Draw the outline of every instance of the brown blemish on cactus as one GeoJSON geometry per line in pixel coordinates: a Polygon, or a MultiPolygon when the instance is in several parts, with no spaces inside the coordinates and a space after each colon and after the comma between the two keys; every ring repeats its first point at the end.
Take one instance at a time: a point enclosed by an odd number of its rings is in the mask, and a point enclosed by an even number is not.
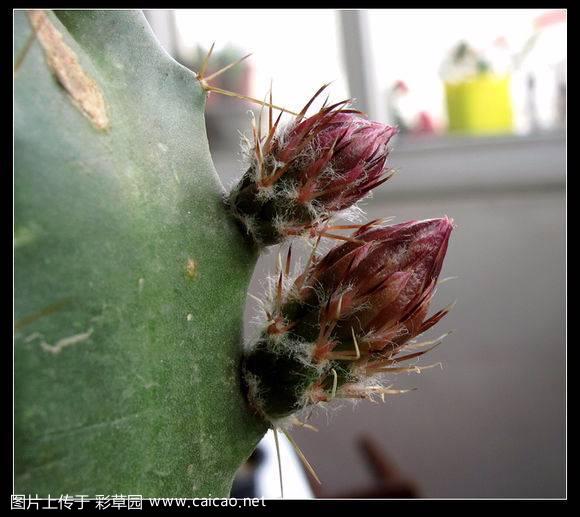
{"type": "Polygon", "coordinates": [[[13,329],[18,330],[43,317],[51,315],[57,312],[69,304],[73,300],[70,298],[66,298],[49,305],[42,309],[32,314],[26,316],[16,321],[13,329]]]}
{"type": "Polygon", "coordinates": [[[17,55],[14,62],[13,71],[13,77],[15,78],[30,49],[36,38],[36,31],[33,30],[27,39],[21,51],[17,55]]]}
{"type": "Polygon", "coordinates": [[[197,262],[193,259],[192,258],[188,258],[186,266],[186,274],[188,278],[193,279],[197,277],[198,271],[198,266],[197,262]]]}
{"type": "Polygon", "coordinates": [[[30,21],[38,39],[44,50],[47,63],[59,82],[67,92],[74,104],[92,123],[98,130],[105,130],[110,126],[104,98],[101,90],[95,80],[90,77],[80,64],[77,56],[65,42],[62,35],[51,22],[43,10],[30,10],[28,14],[30,21]]]}

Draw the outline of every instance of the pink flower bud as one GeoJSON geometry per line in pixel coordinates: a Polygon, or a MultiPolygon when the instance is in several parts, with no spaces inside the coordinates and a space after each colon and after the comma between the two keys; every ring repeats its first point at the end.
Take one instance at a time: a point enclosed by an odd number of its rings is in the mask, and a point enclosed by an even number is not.
{"type": "Polygon", "coordinates": [[[297,125],[289,131],[288,142],[276,155],[276,159],[285,162],[300,159],[300,147],[309,131],[314,136],[311,145],[313,151],[310,163],[295,170],[294,174],[298,182],[298,200],[303,203],[315,201],[329,213],[349,207],[387,179],[384,168],[388,153],[387,144],[395,132],[394,128],[366,120],[353,112],[321,112],[297,125]]]}
{"type": "Polygon", "coordinates": [[[428,349],[404,353],[408,347],[431,344],[427,342],[416,344],[408,342],[433,326],[447,314],[448,309],[443,309],[428,317],[427,313],[443,263],[453,225],[452,220],[445,218],[415,221],[379,228],[375,221],[361,227],[352,235],[352,240],[333,248],[321,260],[311,259],[304,273],[297,278],[288,292],[283,293],[283,273],[281,269],[277,285],[275,302],[272,310],[267,311],[268,323],[259,339],[245,356],[243,369],[250,403],[261,415],[270,420],[282,418],[309,404],[328,401],[337,396],[344,398],[365,398],[397,392],[378,385],[369,386],[368,378],[392,371],[421,371],[418,367],[403,367],[399,363],[426,353],[428,349]]]}
{"type": "Polygon", "coordinates": [[[444,259],[453,222],[445,217],[440,219],[413,221],[386,227],[364,226],[352,235],[357,242],[348,242],[333,249],[298,280],[301,296],[305,303],[312,304],[315,297],[327,299],[328,309],[320,314],[321,326],[328,325],[334,327],[328,334],[328,340],[332,342],[327,351],[332,351],[341,340],[351,341],[350,333],[360,336],[358,340],[370,353],[379,352],[388,347],[392,350],[425,331],[445,315],[439,313],[426,320],[428,309],[444,259]]]}
{"type": "Polygon", "coordinates": [[[231,193],[229,201],[233,213],[245,226],[256,242],[262,245],[268,245],[280,242],[290,235],[301,235],[315,229],[335,213],[351,206],[389,178],[391,173],[385,167],[388,154],[388,144],[395,131],[392,127],[364,119],[357,111],[344,109],[345,101],[322,109],[311,117],[304,118],[304,111],[284,129],[277,131],[277,124],[273,126],[266,138],[257,138],[250,167],[238,185],[231,193]]]}

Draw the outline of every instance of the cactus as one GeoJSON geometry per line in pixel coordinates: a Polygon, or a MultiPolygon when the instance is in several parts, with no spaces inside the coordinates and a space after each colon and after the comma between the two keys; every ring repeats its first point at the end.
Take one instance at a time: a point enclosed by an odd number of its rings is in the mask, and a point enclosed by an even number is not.
{"type": "MultiPolygon", "coordinates": [[[[273,104],[260,101],[208,83],[235,63],[204,76],[211,50],[195,76],[161,51],[141,13],[125,11],[28,11],[15,15],[15,231],[15,475],[16,492],[44,494],[138,494],[147,497],[227,496],[236,469],[251,452],[268,427],[283,430],[299,421],[300,410],[340,398],[358,399],[404,392],[377,383],[383,374],[422,370],[399,363],[422,356],[436,340],[419,343],[414,340],[448,314],[448,307],[427,317],[453,224],[448,217],[384,227],[381,221],[331,226],[333,216],[350,208],[391,176],[385,165],[394,128],[362,118],[348,100],[320,108],[314,116],[305,117],[311,104],[327,86],[320,88],[299,114],[273,104]],[[202,118],[207,92],[221,93],[269,106],[269,131],[262,137],[260,121],[254,128],[254,143],[247,142],[248,170],[227,196],[213,168],[202,118]],[[304,271],[290,279],[291,249],[272,282],[262,335],[242,351],[241,322],[246,289],[259,250],[294,237],[318,237],[304,271]],[[321,237],[345,241],[322,257],[316,254],[321,237]],[[278,126],[284,111],[296,116],[286,127],[278,126]],[[350,237],[329,232],[356,228],[350,237]],[[274,123],[273,108],[282,112],[274,123]]],[[[306,467],[318,478],[289,435],[306,467]]]]}
{"type": "Polygon", "coordinates": [[[223,191],[209,155],[203,115],[206,94],[194,75],[168,57],[155,40],[142,13],[129,11],[15,12],[15,231],[15,492],[30,494],[140,494],[147,497],[227,496],[236,469],[251,452],[268,426],[247,409],[240,386],[239,372],[241,324],[247,286],[257,257],[222,202],[223,191]]]}

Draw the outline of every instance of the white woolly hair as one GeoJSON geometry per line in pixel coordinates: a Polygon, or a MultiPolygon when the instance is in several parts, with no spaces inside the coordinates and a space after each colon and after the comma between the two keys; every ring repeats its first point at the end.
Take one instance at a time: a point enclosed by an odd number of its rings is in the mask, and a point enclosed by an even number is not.
{"type": "Polygon", "coordinates": [[[355,204],[350,207],[342,211],[338,215],[346,221],[353,224],[357,223],[361,223],[365,220],[366,214],[362,208],[356,204],[355,204]]]}
{"type": "Polygon", "coordinates": [[[308,398],[308,394],[304,394],[300,402],[300,409],[289,416],[274,420],[276,426],[285,429],[289,429],[298,425],[305,424],[315,415],[325,414],[327,425],[331,424],[331,421],[340,409],[349,406],[355,407],[361,401],[354,399],[344,399],[336,398],[328,402],[320,402],[313,405],[308,398]]]}
{"type": "MultiPolygon", "coordinates": [[[[313,199],[303,205],[307,210],[312,221],[327,219],[337,215],[350,223],[357,223],[364,220],[364,212],[359,206],[354,205],[337,213],[329,210],[317,199],[313,199]]],[[[257,192],[257,199],[262,202],[277,198],[296,199],[299,194],[299,185],[293,181],[279,181],[272,185],[260,185],[257,192]]],[[[241,153],[243,157],[242,161],[245,165],[247,171],[249,166],[250,174],[254,174],[253,181],[256,185],[259,180],[259,173],[254,150],[254,145],[245,134],[241,133],[241,153]]],[[[280,236],[286,235],[288,229],[299,228],[303,226],[302,221],[295,220],[292,211],[292,203],[288,203],[286,212],[279,212],[272,223],[274,228],[280,236]]],[[[299,156],[295,157],[293,161],[293,168],[305,167],[312,163],[320,153],[320,145],[313,141],[300,152],[299,156]]],[[[277,132],[274,138],[278,147],[282,149],[286,146],[290,133],[296,125],[294,120],[282,126],[277,132]]],[[[238,217],[258,244],[263,244],[254,230],[253,221],[242,217],[238,217]]],[[[277,161],[271,154],[264,157],[266,167],[271,170],[283,167],[284,163],[277,161]]],[[[332,164],[328,164],[319,175],[331,179],[338,175],[333,169],[332,164]]],[[[238,182],[231,191],[230,198],[234,197],[238,193],[241,182],[238,182]]],[[[232,207],[235,215],[235,207],[232,207]]]]}
{"type": "MultiPolygon", "coordinates": [[[[327,416],[327,421],[334,411],[347,405],[354,407],[365,399],[341,397],[341,389],[339,386],[336,398],[326,402],[320,402],[312,404],[310,397],[311,395],[308,389],[301,393],[296,393],[299,397],[298,408],[291,416],[273,420],[278,427],[287,428],[295,425],[298,418],[299,422],[303,416],[306,416],[306,420],[315,412],[324,411],[327,416]]],[[[355,388],[362,391],[370,387],[388,387],[392,385],[392,378],[394,374],[383,372],[370,376],[365,373],[363,365],[357,366],[355,362],[352,366],[351,373],[356,380],[348,383],[341,388],[355,388]]],[[[318,370],[318,377],[322,378],[329,374],[330,363],[314,365],[309,356],[303,355],[305,362],[304,364],[310,367],[316,367],[318,370]]],[[[374,401],[382,399],[380,393],[369,393],[369,399],[374,401]]],[[[309,344],[302,344],[305,351],[309,344]]]]}
{"type": "Polygon", "coordinates": [[[246,370],[245,370],[243,374],[245,383],[247,387],[248,393],[248,398],[256,407],[261,413],[264,413],[263,409],[264,403],[263,396],[262,398],[263,391],[260,378],[256,375],[246,370]]]}

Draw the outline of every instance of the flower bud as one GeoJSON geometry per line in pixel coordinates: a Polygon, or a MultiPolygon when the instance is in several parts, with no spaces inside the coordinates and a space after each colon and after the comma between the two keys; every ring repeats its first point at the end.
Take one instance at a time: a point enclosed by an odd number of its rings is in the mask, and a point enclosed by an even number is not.
{"type": "Polygon", "coordinates": [[[330,400],[335,397],[367,398],[390,391],[375,385],[374,391],[365,386],[365,380],[383,372],[407,370],[396,365],[401,361],[422,355],[426,350],[401,356],[412,340],[436,324],[449,311],[445,308],[428,318],[427,313],[443,263],[452,229],[452,220],[446,218],[415,221],[379,228],[372,222],[359,228],[348,242],[333,248],[322,259],[311,261],[302,275],[298,276],[284,297],[278,292],[278,300],[269,316],[271,321],[256,345],[246,356],[245,369],[250,401],[258,411],[270,419],[286,416],[309,404],[330,400]]]}
{"type": "Polygon", "coordinates": [[[234,216],[241,222],[256,243],[264,247],[281,242],[288,236],[305,234],[316,229],[335,213],[351,206],[389,178],[391,173],[385,167],[388,152],[387,145],[395,132],[394,128],[364,119],[358,112],[344,108],[346,101],[322,109],[311,117],[304,118],[305,109],[283,130],[277,130],[278,122],[272,126],[267,137],[262,138],[256,133],[249,168],[229,196],[228,203],[234,216]]]}
{"type": "Polygon", "coordinates": [[[443,263],[453,222],[447,218],[422,221],[412,221],[378,229],[367,225],[353,234],[353,238],[363,244],[348,242],[335,248],[314,267],[303,281],[302,296],[311,299],[313,290],[307,287],[318,285],[318,296],[322,293],[329,301],[329,307],[340,307],[337,314],[328,317],[337,320],[333,335],[347,337],[352,329],[361,337],[359,341],[368,346],[371,351],[378,351],[404,342],[427,330],[423,323],[443,263]]]}

